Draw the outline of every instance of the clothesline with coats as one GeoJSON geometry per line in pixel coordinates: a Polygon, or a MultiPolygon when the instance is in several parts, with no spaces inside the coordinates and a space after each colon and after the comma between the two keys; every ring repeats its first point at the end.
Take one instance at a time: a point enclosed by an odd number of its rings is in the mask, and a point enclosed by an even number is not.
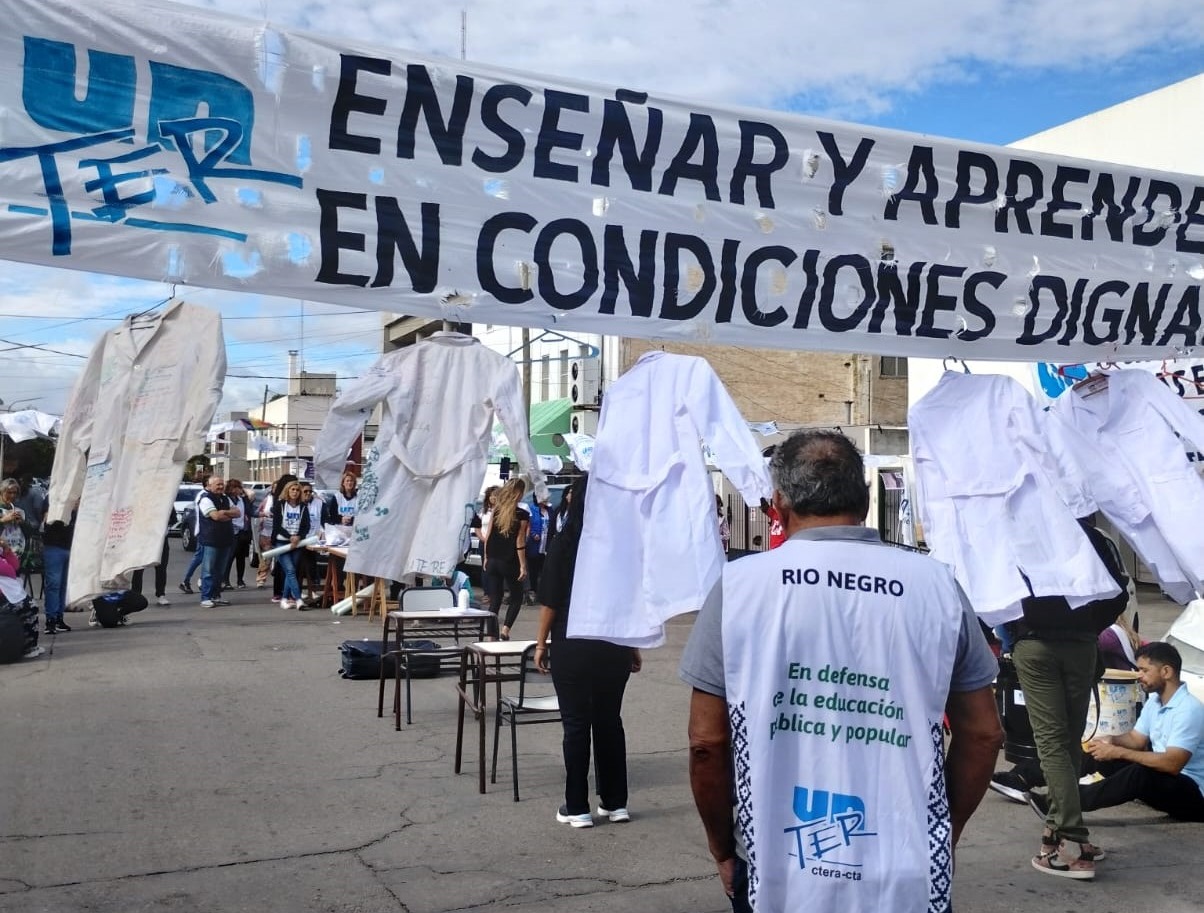
{"type": "Polygon", "coordinates": [[[1204,591],[1204,481],[1188,454],[1204,447],[1204,419],[1149,371],[1138,369],[1095,370],[1043,409],[1017,381],[1007,377],[950,371],[908,412],[919,515],[932,556],[949,563],[979,616],[991,626],[1021,617],[1020,600],[1028,596],[1065,596],[1072,607],[1116,595],[1118,588],[1077,521],[1099,513],[1106,517],[1149,568],[1166,594],[1183,605],[1204,591]]]}
{"type": "MultiPolygon", "coordinates": [[[[1204,554],[1195,519],[1204,514],[1204,483],[1186,459],[1180,439],[1204,446],[1204,421],[1147,371],[1108,371],[1104,388],[1072,390],[1045,413],[1019,384],[1007,378],[950,371],[910,412],[920,516],[933,554],[952,565],[981,617],[989,622],[1017,617],[1019,600],[1030,593],[1066,595],[1075,605],[1116,590],[1074,520],[1099,510],[1117,526],[1171,595],[1183,602],[1203,588],[1204,554]]],[[[724,562],[707,462],[720,468],[750,505],[769,498],[772,489],[758,437],[793,430],[785,421],[746,421],[705,359],[652,351],[609,385],[587,462],[592,474],[575,583],[570,633],[638,646],[660,645],[668,618],[701,607],[724,562]]],[[[470,336],[447,331],[385,356],[338,395],[315,444],[315,475],[326,484],[340,477],[354,441],[378,404],[383,408],[377,438],[364,457],[355,532],[346,567],[356,573],[396,580],[452,574],[463,556],[462,506],[476,501],[498,419],[538,498],[547,497],[543,473],[529,439],[518,372],[512,362],[470,336]]],[[[71,564],[70,599],[121,586],[131,571],[158,561],[166,513],[188,457],[200,450],[221,393],[225,362],[220,316],[206,309],[175,300],[156,312],[134,315],[98,340],[68,403],[54,469],[49,519],[64,518],[78,498],[77,536],[102,545],[71,564]]]]}

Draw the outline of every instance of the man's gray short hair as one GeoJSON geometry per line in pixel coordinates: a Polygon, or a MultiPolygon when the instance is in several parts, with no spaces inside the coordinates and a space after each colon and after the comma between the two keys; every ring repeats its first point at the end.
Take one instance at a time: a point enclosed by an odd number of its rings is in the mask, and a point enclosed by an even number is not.
{"type": "Polygon", "coordinates": [[[792,512],[799,516],[826,516],[849,515],[863,519],[868,512],[869,500],[862,456],[851,440],[844,435],[833,431],[806,430],[797,432],[776,447],[770,463],[770,470],[774,484],[792,512]]]}

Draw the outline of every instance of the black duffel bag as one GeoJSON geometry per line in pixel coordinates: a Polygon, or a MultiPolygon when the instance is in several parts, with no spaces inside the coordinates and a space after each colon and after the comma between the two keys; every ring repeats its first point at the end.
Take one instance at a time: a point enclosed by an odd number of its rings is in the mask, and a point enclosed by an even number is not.
{"type": "MultiPolygon", "coordinates": [[[[379,679],[381,675],[382,658],[386,650],[385,644],[378,640],[347,640],[340,645],[341,663],[340,676],[346,679],[360,680],[365,679],[379,679]]],[[[440,672],[440,658],[436,656],[409,656],[411,678],[436,678],[440,672]]],[[[397,656],[393,654],[383,658],[385,678],[393,678],[398,676],[397,656]]],[[[432,650],[441,649],[439,644],[428,640],[405,641],[407,649],[432,650]]]]}

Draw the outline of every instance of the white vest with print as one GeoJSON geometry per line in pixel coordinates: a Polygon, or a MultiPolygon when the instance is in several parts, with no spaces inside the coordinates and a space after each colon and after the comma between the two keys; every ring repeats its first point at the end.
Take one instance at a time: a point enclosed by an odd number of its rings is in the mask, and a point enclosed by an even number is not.
{"type": "Polygon", "coordinates": [[[949,811],[943,773],[942,720],[963,612],[951,569],[929,558],[872,541],[795,538],[772,550],[728,564],[723,577],[723,651],[737,790],[737,817],[749,858],[750,894],[759,913],[806,909],[862,913],[944,913],[949,909],[952,876],[949,811]]]}

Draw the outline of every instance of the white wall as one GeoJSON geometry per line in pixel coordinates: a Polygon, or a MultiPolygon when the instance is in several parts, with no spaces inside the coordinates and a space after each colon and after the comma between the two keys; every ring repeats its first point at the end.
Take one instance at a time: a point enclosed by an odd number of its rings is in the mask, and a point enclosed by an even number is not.
{"type": "MultiPolygon", "coordinates": [[[[1193,175],[1204,175],[1204,78],[1203,74],[1009,144],[1020,149],[1193,175]]],[[[943,370],[940,360],[911,358],[909,362],[909,405],[914,404],[935,385],[943,370]]],[[[1034,392],[1035,370],[1031,363],[972,361],[968,364],[974,373],[1006,374],[1019,380],[1030,392],[1034,392]]],[[[961,370],[960,364],[949,363],[954,370],[961,370]]]]}

